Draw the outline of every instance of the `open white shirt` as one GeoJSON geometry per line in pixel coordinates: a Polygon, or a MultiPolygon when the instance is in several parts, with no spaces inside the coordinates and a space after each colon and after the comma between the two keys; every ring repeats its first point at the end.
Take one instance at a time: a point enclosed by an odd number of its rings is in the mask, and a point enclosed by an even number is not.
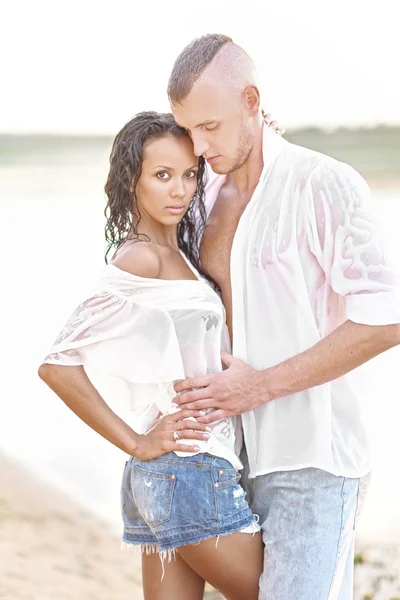
{"type": "MultiPolygon", "coordinates": [[[[400,322],[400,301],[398,273],[388,262],[377,222],[371,211],[368,186],[359,174],[347,165],[319,153],[289,143],[264,126],[263,139],[264,167],[257,187],[238,224],[231,251],[231,273],[233,312],[233,354],[259,370],[271,367],[312,347],[346,320],[369,325],[386,325],[400,322]]],[[[275,471],[314,467],[347,477],[359,477],[370,471],[370,454],[361,415],[362,400],[355,387],[354,377],[349,374],[326,384],[278,399],[242,415],[243,428],[252,477],[275,471]]],[[[210,174],[211,180],[207,187],[207,211],[211,210],[225,177],[210,174]]]]}
{"type": "MultiPolygon", "coordinates": [[[[102,269],[93,293],[80,304],[69,318],[44,361],[45,363],[69,366],[83,365],[95,368],[104,374],[124,380],[129,390],[130,402],[130,413],[127,421],[137,433],[145,432],[160,412],[165,415],[176,411],[179,407],[172,401],[176,394],[172,385],[178,380],[222,371],[221,350],[231,351],[224,308],[219,296],[181,253],[196,276],[196,280],[164,280],[138,277],[126,272],[111,264],[102,269]]],[[[226,418],[212,424],[209,441],[183,440],[185,444],[192,443],[200,447],[200,451],[227,459],[237,470],[243,467],[235,452],[235,419],[226,418]]],[[[180,457],[189,454],[177,452],[180,457]]]]}

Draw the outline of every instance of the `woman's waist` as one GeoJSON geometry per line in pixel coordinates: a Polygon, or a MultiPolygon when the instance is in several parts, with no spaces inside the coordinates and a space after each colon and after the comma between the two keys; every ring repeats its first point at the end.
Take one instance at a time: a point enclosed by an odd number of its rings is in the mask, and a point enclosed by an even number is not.
{"type": "MultiPolygon", "coordinates": [[[[150,428],[155,419],[164,416],[176,413],[184,409],[170,399],[160,397],[151,401],[147,399],[142,403],[136,403],[132,405],[129,414],[129,419],[132,425],[141,423],[139,428],[134,426],[133,428],[140,433],[145,431],[150,428]]],[[[208,426],[211,435],[222,441],[234,438],[235,424],[230,417],[227,417],[211,423],[208,426]]],[[[195,417],[187,416],[184,420],[190,422],[195,420],[195,417]]],[[[216,409],[209,409],[206,413],[213,412],[216,409]]]]}
{"type": "Polygon", "coordinates": [[[132,456],[130,459],[134,464],[141,464],[146,465],[149,467],[155,467],[157,464],[172,463],[176,465],[210,468],[214,466],[232,466],[227,460],[207,452],[201,452],[184,456],[177,455],[176,452],[172,451],[154,459],[143,461],[132,456]],[[228,463],[227,465],[222,465],[223,462],[228,463]]]}

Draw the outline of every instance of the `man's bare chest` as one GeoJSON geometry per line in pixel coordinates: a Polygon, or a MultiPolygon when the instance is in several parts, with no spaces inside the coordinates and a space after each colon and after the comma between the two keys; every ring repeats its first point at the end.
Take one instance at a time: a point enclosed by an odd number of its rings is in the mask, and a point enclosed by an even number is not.
{"type": "Polygon", "coordinates": [[[210,214],[205,228],[201,246],[201,261],[205,269],[222,288],[226,282],[230,277],[230,258],[233,241],[239,222],[247,203],[243,198],[239,203],[235,197],[228,199],[224,197],[218,198],[210,214]]]}

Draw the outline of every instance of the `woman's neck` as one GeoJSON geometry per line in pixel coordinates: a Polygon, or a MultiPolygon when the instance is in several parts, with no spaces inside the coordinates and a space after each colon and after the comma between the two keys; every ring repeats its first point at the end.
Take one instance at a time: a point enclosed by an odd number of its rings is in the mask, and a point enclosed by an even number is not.
{"type": "Polygon", "coordinates": [[[141,236],[145,236],[150,239],[151,242],[159,246],[168,247],[177,250],[179,249],[177,227],[176,225],[166,226],[157,222],[150,223],[148,220],[142,219],[137,229],[136,235],[141,236]]]}

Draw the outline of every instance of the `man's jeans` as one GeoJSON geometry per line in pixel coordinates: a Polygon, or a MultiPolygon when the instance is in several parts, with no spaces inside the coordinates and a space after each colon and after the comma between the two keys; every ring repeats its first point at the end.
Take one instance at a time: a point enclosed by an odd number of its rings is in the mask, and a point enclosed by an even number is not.
{"type": "Polygon", "coordinates": [[[315,468],[307,468],[291,471],[277,472],[248,479],[247,457],[242,454],[241,458],[245,465],[241,482],[247,493],[250,506],[253,512],[259,515],[265,547],[264,560],[264,570],[260,580],[260,591],[259,600],[351,600],[353,595],[354,530],[360,486],[360,480],[336,476],[315,468]]]}

